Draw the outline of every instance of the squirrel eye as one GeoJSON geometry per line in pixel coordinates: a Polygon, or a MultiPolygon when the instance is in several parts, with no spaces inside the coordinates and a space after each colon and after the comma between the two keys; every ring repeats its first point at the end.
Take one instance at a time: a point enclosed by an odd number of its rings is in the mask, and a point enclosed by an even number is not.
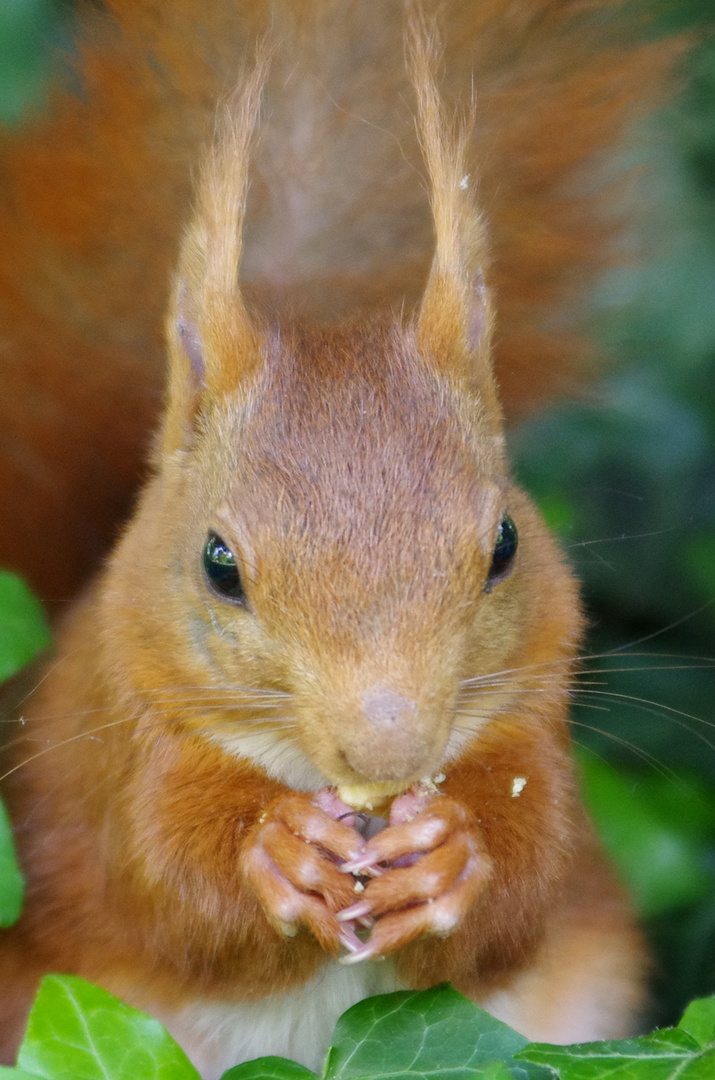
{"type": "Polygon", "coordinates": [[[503,580],[509,573],[512,567],[518,544],[518,533],[513,520],[506,514],[500,524],[497,534],[495,546],[490,567],[484,588],[486,592],[490,592],[493,586],[503,580]]]}
{"type": "Polygon", "coordinates": [[[236,563],[235,557],[224,541],[216,533],[210,533],[203,551],[203,565],[205,574],[214,591],[222,598],[232,601],[245,606],[246,598],[240,575],[236,563]]]}

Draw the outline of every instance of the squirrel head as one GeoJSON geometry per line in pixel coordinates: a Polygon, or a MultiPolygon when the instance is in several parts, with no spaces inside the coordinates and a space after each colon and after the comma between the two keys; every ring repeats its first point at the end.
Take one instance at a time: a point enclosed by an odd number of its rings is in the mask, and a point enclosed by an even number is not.
{"type": "Polygon", "coordinates": [[[527,497],[511,484],[505,455],[501,413],[490,363],[491,312],[485,230],[462,177],[466,127],[447,122],[432,77],[429,39],[418,25],[411,30],[411,66],[417,93],[419,131],[430,178],[436,242],[433,265],[420,306],[411,317],[359,318],[333,326],[272,325],[248,313],[238,283],[247,162],[263,73],[261,61],[229,112],[200,185],[196,215],[185,239],[169,321],[170,389],[157,470],[115,560],[108,587],[127,616],[115,629],[116,663],[151,712],[152,695],[165,686],[186,688],[171,718],[298,788],[371,785],[388,795],[435,773],[512,699],[515,687],[500,675],[470,709],[460,709],[466,683],[528,664],[556,663],[560,687],[579,627],[571,577],[527,497]]]}

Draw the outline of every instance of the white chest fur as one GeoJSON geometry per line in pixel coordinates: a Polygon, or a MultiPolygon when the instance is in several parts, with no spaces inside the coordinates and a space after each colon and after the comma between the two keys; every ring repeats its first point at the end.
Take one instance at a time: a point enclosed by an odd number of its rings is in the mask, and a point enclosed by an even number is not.
{"type": "Polygon", "coordinates": [[[174,1013],[157,1010],[156,1014],[164,1023],[195,1065],[204,1080],[217,1080],[225,1070],[237,1064],[267,1055],[287,1057],[321,1073],[325,1056],[338,1016],[352,1005],[368,996],[400,989],[392,961],[344,966],[331,960],[305,985],[286,994],[270,996],[255,1002],[214,1002],[198,1001],[174,1013]]]}

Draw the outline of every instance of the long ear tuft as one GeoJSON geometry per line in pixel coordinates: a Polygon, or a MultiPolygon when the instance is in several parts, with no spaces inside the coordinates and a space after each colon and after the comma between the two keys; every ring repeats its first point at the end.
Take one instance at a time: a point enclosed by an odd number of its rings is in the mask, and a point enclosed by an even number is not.
{"type": "Polygon", "coordinates": [[[265,41],[258,48],[255,65],[224,104],[217,117],[213,144],[206,158],[199,177],[193,218],[183,239],[167,325],[170,360],[169,402],[164,432],[164,447],[168,451],[187,443],[194,417],[203,399],[214,400],[235,389],[254,371],[260,356],[256,332],[242,298],[238,281],[243,243],[243,226],[249,182],[249,167],[269,58],[265,41]]]}
{"type": "Polygon", "coordinates": [[[418,8],[413,8],[409,15],[407,31],[408,63],[416,94],[418,135],[428,172],[435,239],[435,251],[428,281],[419,312],[418,329],[421,344],[444,375],[473,384],[498,425],[501,417],[491,370],[490,347],[492,317],[489,294],[485,282],[488,260],[487,229],[472,196],[473,182],[466,169],[466,153],[473,126],[475,102],[463,115],[449,115],[440,96],[436,78],[441,52],[438,35],[418,8]]]}

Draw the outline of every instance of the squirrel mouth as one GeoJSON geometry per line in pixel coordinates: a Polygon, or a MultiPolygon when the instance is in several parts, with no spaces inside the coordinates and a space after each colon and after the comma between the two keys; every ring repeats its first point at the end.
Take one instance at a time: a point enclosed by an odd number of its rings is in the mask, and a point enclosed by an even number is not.
{"type": "Polygon", "coordinates": [[[385,804],[408,789],[410,784],[403,781],[366,781],[364,782],[342,784],[337,787],[338,798],[347,805],[358,811],[383,809],[385,804]]]}
{"type": "Polygon", "coordinates": [[[416,782],[367,782],[360,784],[351,784],[339,785],[336,790],[336,794],[341,801],[357,811],[367,811],[380,815],[388,811],[391,803],[396,797],[403,794],[412,788],[419,787],[423,793],[430,791],[438,792],[438,787],[445,779],[444,773],[439,773],[432,777],[426,777],[416,782]]]}

